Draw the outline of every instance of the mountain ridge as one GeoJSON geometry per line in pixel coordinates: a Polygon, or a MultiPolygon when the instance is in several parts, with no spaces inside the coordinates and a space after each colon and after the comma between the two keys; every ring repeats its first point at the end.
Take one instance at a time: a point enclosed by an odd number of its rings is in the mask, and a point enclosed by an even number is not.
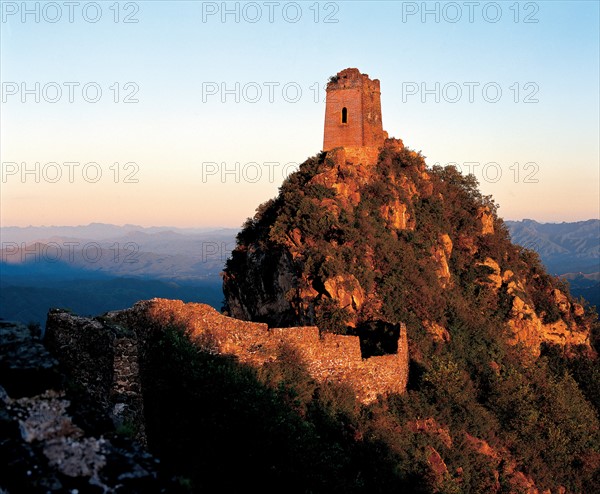
{"type": "Polygon", "coordinates": [[[510,340],[528,345],[537,354],[542,341],[549,340],[589,345],[589,323],[574,321],[584,315],[583,309],[568,295],[568,289],[546,274],[535,253],[512,244],[506,227],[497,214],[493,199],[480,195],[474,177],[465,177],[452,167],[427,167],[420,154],[403,147],[401,140],[387,139],[376,164],[361,156],[347,155],[341,147],[308,160],[284,182],[277,198],[260,206],[255,217],[248,220],[237,238],[237,244],[224,270],[225,310],[235,317],[278,325],[316,324],[323,330],[343,332],[375,319],[406,323],[415,332],[419,326],[444,334],[454,319],[452,304],[472,305],[474,297],[512,333],[510,340]],[[478,286],[476,294],[471,294],[473,285],[478,286]]]}

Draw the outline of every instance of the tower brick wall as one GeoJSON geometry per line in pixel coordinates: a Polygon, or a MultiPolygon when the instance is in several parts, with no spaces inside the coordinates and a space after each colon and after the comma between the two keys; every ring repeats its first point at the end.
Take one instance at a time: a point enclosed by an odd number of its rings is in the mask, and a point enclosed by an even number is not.
{"type": "Polygon", "coordinates": [[[357,68],[349,68],[340,72],[328,83],[327,88],[323,150],[327,151],[337,147],[381,147],[388,134],[383,130],[381,113],[380,84],[379,79],[371,80],[367,74],[361,74],[357,68]]]}

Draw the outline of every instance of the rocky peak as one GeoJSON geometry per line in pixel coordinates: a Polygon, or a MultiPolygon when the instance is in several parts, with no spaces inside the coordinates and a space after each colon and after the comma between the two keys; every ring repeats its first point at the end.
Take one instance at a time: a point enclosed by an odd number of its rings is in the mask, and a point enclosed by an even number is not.
{"type": "Polygon", "coordinates": [[[537,356],[542,342],[589,346],[589,322],[583,312],[529,254],[513,244],[491,198],[482,196],[473,177],[464,177],[455,168],[427,167],[422,155],[406,148],[399,139],[387,139],[375,156],[370,149],[335,148],[308,160],[283,183],[278,197],[259,207],[255,217],[247,221],[224,271],[225,310],[233,317],[280,326],[318,325],[322,331],[359,332],[361,325],[376,319],[397,323],[411,321],[410,329],[439,327],[434,333],[443,334],[456,320],[456,302],[465,307],[462,319],[476,320],[487,312],[513,335],[507,341],[525,343],[537,356]],[[473,283],[481,287],[478,301],[474,300],[473,283]]]}

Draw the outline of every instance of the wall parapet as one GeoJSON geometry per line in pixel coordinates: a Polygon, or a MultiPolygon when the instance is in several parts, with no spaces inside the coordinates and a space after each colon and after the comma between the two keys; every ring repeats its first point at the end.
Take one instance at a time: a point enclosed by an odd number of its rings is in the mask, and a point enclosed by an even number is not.
{"type": "Polygon", "coordinates": [[[117,425],[133,426],[138,440],[145,442],[141,369],[145,364],[145,350],[159,332],[168,327],[182,328],[191,340],[204,351],[216,354],[234,356],[242,363],[258,367],[278,359],[285,347],[292,348],[300,357],[310,375],[318,382],[330,382],[351,385],[359,402],[367,404],[377,400],[378,396],[405,392],[408,376],[408,348],[405,326],[401,325],[397,353],[364,359],[361,354],[359,337],[326,333],[321,335],[317,327],[268,328],[267,324],[244,321],[224,316],[208,305],[163,299],[153,299],[136,303],[132,308],[108,313],[101,317],[93,319],[76,316],[64,311],[52,311],[48,314],[46,341],[57,357],[106,410],[117,425]]]}
{"type": "Polygon", "coordinates": [[[244,321],[224,316],[208,305],[161,299],[138,302],[130,309],[113,313],[112,317],[121,320],[131,328],[146,328],[153,324],[162,327],[169,324],[184,328],[191,339],[204,349],[213,353],[234,355],[242,362],[256,367],[277,359],[284,344],[294,348],[301,357],[311,375],[317,380],[350,384],[354,388],[359,401],[366,404],[375,401],[378,395],[405,392],[408,376],[408,345],[405,325],[401,325],[397,353],[364,359],[361,354],[359,337],[326,333],[320,336],[318,327],[268,328],[266,324],[244,321]]]}

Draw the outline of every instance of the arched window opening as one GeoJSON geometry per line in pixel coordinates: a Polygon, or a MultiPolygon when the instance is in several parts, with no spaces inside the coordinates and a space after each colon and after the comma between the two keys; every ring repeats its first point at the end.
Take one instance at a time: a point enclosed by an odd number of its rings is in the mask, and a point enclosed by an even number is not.
{"type": "Polygon", "coordinates": [[[345,106],[342,110],[342,123],[345,124],[347,123],[347,109],[345,106]]]}

